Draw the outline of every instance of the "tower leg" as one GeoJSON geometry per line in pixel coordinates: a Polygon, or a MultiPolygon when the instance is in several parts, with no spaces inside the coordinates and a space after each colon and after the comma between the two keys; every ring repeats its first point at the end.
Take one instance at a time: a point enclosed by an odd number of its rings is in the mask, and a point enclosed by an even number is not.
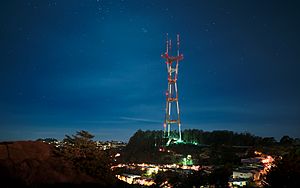
{"type": "Polygon", "coordinates": [[[181,134],[181,124],[178,125],[179,133],[179,141],[183,140],[182,139],[181,134]]]}

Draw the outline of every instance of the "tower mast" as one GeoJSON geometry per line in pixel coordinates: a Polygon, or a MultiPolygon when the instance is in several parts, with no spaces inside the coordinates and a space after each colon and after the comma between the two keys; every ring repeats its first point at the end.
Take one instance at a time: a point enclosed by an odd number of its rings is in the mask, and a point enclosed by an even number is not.
{"type": "Polygon", "coordinates": [[[180,110],[179,109],[178,90],[177,83],[178,73],[179,61],[183,60],[183,55],[179,53],[180,47],[180,38],[178,34],[177,37],[177,55],[175,56],[171,56],[170,54],[172,51],[171,47],[172,43],[168,38],[168,34],[167,33],[166,46],[166,51],[162,56],[166,61],[168,77],[168,87],[166,93],[166,107],[164,123],[164,137],[168,139],[167,144],[165,145],[169,145],[172,141],[180,141],[182,140],[181,129],[180,110]],[[171,125],[173,124],[177,124],[178,126],[178,136],[176,135],[172,135],[171,132],[171,125]],[[172,108],[175,104],[177,113],[172,110],[172,108]]]}

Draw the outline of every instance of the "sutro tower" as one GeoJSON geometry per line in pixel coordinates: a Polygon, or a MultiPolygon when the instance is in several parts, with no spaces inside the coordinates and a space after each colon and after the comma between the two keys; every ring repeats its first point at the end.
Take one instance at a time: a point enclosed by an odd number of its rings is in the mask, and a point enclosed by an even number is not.
{"type": "Polygon", "coordinates": [[[166,61],[168,77],[168,88],[166,92],[166,109],[164,123],[164,137],[168,139],[167,144],[168,145],[173,141],[181,142],[181,127],[180,114],[178,96],[178,89],[177,85],[178,71],[179,61],[183,59],[183,54],[180,54],[179,50],[180,44],[179,36],[177,33],[177,54],[176,56],[172,56],[170,55],[172,48],[172,44],[171,40],[168,39],[168,35],[167,33],[166,46],[166,52],[162,55],[161,55],[166,61]],[[178,127],[178,137],[176,132],[175,135],[171,129],[171,125],[172,125],[177,123],[178,127]],[[174,108],[176,104],[176,112],[174,108]]]}

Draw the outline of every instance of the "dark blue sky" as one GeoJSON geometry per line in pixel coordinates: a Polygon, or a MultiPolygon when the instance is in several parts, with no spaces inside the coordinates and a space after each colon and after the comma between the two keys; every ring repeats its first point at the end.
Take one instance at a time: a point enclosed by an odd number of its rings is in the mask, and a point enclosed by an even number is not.
{"type": "Polygon", "coordinates": [[[236,1],[132,0],[61,0],[57,1],[43,0],[1,0],[0,13],[0,54],[1,58],[0,69],[0,140],[24,140],[45,137],[63,138],[65,134],[73,134],[78,130],[87,130],[96,135],[96,139],[105,140],[111,139],[126,140],[138,129],[162,129],[164,117],[165,95],[167,84],[167,76],[165,64],[160,56],[165,50],[165,34],[168,33],[174,40],[177,33],[181,35],[181,48],[185,58],[180,64],[178,81],[180,100],[182,128],[196,128],[206,130],[231,130],[241,132],[248,132],[261,136],[273,136],[277,139],[284,135],[300,138],[300,45],[300,7],[297,1],[236,1]]]}

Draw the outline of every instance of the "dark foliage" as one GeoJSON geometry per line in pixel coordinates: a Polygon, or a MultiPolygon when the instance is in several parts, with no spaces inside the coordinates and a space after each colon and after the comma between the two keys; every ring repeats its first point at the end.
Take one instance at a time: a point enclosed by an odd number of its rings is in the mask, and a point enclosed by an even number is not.
{"type": "Polygon", "coordinates": [[[106,185],[112,185],[116,179],[112,175],[110,168],[110,161],[109,156],[105,152],[98,149],[96,143],[91,138],[95,137],[86,131],[79,131],[74,135],[70,136],[66,135],[66,138],[63,140],[64,144],[60,152],[63,156],[65,158],[70,161],[74,164],[75,169],[90,176],[104,181],[106,185]]]}
{"type": "Polygon", "coordinates": [[[185,182],[185,186],[188,187],[199,187],[203,186],[208,185],[209,181],[209,174],[208,174],[203,171],[196,171],[192,174],[189,174],[186,179],[185,182]]]}
{"type": "Polygon", "coordinates": [[[266,187],[280,187],[291,188],[300,187],[300,153],[299,148],[297,152],[297,150],[293,150],[291,151],[280,160],[276,160],[274,168],[273,166],[270,171],[266,177],[266,187]]]}
{"type": "Polygon", "coordinates": [[[294,143],[294,139],[289,137],[289,136],[286,135],[281,138],[279,143],[282,145],[287,145],[288,146],[293,144],[294,143]]]}
{"type": "Polygon", "coordinates": [[[230,131],[222,130],[224,131],[216,131],[208,132],[201,130],[193,129],[183,130],[183,139],[187,142],[196,142],[200,144],[209,145],[215,144],[216,145],[222,145],[243,146],[252,146],[259,143],[264,144],[261,141],[262,138],[253,135],[249,133],[237,133],[230,131]]]}
{"type": "MultiPolygon", "coordinates": [[[[215,164],[225,164],[226,162],[233,163],[238,163],[239,159],[235,154],[239,148],[245,148],[261,146],[268,146],[276,144],[275,138],[271,137],[263,138],[246,133],[237,133],[230,131],[216,131],[208,132],[200,130],[194,129],[183,130],[183,140],[188,144],[180,144],[172,145],[167,148],[175,152],[184,155],[190,154],[196,157],[201,153],[202,148],[207,147],[211,147],[216,148],[215,153],[211,153],[210,158],[216,162],[215,164]],[[232,146],[237,149],[233,151],[232,146]],[[196,142],[199,145],[192,145],[196,142]]],[[[161,163],[173,163],[177,160],[174,155],[163,153],[158,151],[160,147],[164,145],[163,132],[161,131],[146,131],[138,130],[130,139],[124,151],[123,156],[123,162],[138,162],[161,163]]]]}
{"type": "Polygon", "coordinates": [[[157,162],[160,160],[159,157],[159,153],[158,149],[161,144],[162,140],[162,131],[146,131],[138,130],[130,139],[125,149],[124,155],[124,159],[127,163],[132,161],[137,162],[157,162]]]}
{"type": "Polygon", "coordinates": [[[162,185],[180,188],[181,187],[197,187],[211,185],[222,188],[228,187],[228,181],[231,174],[231,167],[227,166],[216,168],[213,172],[209,174],[203,171],[199,171],[187,174],[180,173],[173,171],[160,172],[156,175],[154,180],[156,184],[156,187],[161,187],[162,185]]]}
{"type": "Polygon", "coordinates": [[[228,187],[228,183],[230,175],[232,174],[232,170],[230,166],[226,166],[220,167],[216,169],[209,175],[209,179],[208,180],[210,185],[215,185],[215,187],[220,188],[218,187],[223,188],[228,187]]]}
{"type": "Polygon", "coordinates": [[[186,187],[186,184],[184,184],[186,181],[187,176],[180,174],[176,172],[171,171],[167,171],[165,172],[161,172],[156,175],[154,180],[157,186],[158,187],[162,185],[170,187],[168,186],[170,186],[178,188],[185,187],[186,187]]]}

